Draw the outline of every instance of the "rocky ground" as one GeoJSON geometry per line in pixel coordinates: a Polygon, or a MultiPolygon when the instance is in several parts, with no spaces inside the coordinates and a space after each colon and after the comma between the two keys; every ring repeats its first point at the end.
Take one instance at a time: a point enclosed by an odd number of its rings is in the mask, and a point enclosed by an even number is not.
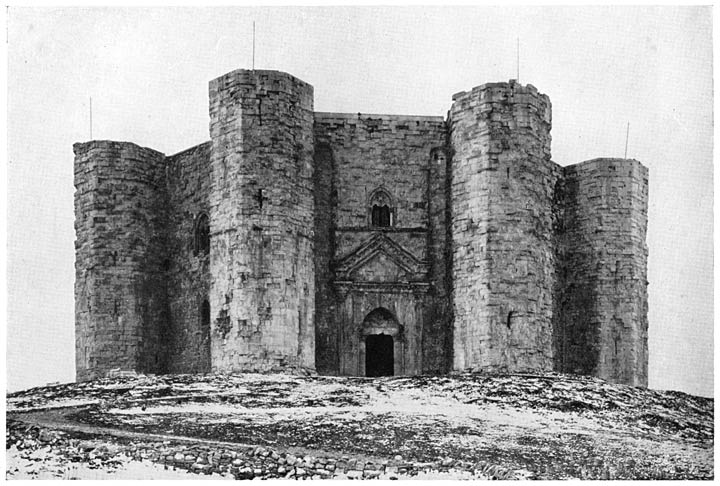
{"type": "Polygon", "coordinates": [[[713,400],[674,392],[663,392],[607,383],[599,379],[555,374],[531,375],[469,375],[365,378],[298,376],[279,374],[138,376],[36,388],[7,396],[6,478],[211,478],[504,479],[713,479],[713,400]]]}

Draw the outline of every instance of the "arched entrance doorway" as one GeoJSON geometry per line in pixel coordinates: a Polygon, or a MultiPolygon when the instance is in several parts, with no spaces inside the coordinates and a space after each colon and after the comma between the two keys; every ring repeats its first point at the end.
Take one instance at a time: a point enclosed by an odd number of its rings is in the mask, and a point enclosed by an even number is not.
{"type": "Polygon", "coordinates": [[[392,336],[382,334],[371,334],[366,337],[366,353],[365,376],[369,377],[386,376],[392,376],[394,373],[394,345],[392,336]]]}
{"type": "Polygon", "coordinates": [[[362,323],[361,334],[360,365],[366,377],[389,376],[403,374],[403,349],[402,328],[393,314],[388,310],[382,307],[374,310],[367,315],[362,323]]]}

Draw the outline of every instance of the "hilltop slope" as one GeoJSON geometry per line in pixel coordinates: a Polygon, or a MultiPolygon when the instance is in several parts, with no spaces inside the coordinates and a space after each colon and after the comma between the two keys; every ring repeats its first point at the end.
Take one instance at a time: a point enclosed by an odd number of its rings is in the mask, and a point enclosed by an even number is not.
{"type": "Polygon", "coordinates": [[[40,477],[173,477],[179,473],[237,477],[398,478],[713,478],[713,400],[672,392],[663,392],[607,383],[599,379],[550,373],[541,375],[495,375],[473,374],[388,378],[306,377],[278,374],[141,376],[38,388],[8,395],[7,450],[7,478],[40,477]]]}

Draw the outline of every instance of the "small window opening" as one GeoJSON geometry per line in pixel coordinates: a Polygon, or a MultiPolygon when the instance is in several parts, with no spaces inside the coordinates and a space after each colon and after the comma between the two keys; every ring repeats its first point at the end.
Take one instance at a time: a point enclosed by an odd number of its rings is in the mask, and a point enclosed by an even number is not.
{"type": "Polygon", "coordinates": [[[198,218],[195,229],[195,254],[207,255],[209,253],[210,245],[210,234],[209,219],[207,215],[203,213],[198,218]]]}
{"type": "Polygon", "coordinates": [[[394,225],[394,212],[392,198],[385,190],[380,188],[375,190],[369,199],[368,204],[369,211],[368,212],[370,225],[374,227],[389,227],[394,225]]]}
{"type": "Polygon", "coordinates": [[[511,321],[514,314],[514,311],[509,311],[507,315],[507,319],[506,324],[509,329],[511,326],[511,321]]]}
{"type": "Polygon", "coordinates": [[[204,300],[201,305],[200,316],[200,326],[202,331],[205,332],[209,329],[210,323],[210,306],[208,300],[204,300]]]}
{"type": "Polygon", "coordinates": [[[382,227],[389,227],[391,224],[391,215],[390,208],[386,205],[381,206],[375,205],[372,208],[372,225],[382,227]]]}
{"type": "Polygon", "coordinates": [[[256,193],[254,197],[255,199],[258,203],[260,209],[264,208],[263,207],[264,202],[269,200],[269,198],[263,195],[263,189],[259,188],[256,193]]]}
{"type": "Polygon", "coordinates": [[[433,149],[432,153],[433,161],[440,165],[446,161],[446,156],[444,152],[440,149],[433,149]]]}

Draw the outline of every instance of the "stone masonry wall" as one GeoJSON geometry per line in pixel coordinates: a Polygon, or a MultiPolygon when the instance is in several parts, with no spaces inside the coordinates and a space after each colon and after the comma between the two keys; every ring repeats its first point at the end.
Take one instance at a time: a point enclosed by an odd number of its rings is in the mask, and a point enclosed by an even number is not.
{"type": "Polygon", "coordinates": [[[209,328],[203,328],[201,321],[201,309],[204,301],[209,298],[211,277],[209,255],[195,249],[195,230],[199,215],[210,213],[210,194],[211,178],[210,155],[211,143],[207,142],[167,158],[166,185],[169,197],[168,218],[168,252],[167,271],[170,330],[168,338],[168,371],[174,373],[210,372],[210,339],[209,328]]]}
{"type": "Polygon", "coordinates": [[[395,373],[412,374],[471,369],[506,371],[556,370],[597,376],[615,382],[647,386],[647,169],[635,160],[597,159],[563,168],[550,161],[551,106],[548,97],[516,82],[486,84],[455,95],[447,122],[440,117],[313,113],[313,87],[288,74],[275,71],[236,70],[210,82],[210,141],[169,157],[131,143],[100,141],[75,144],[76,280],[76,365],[78,381],[100,377],[115,369],[152,373],[261,371],[314,366],[322,374],[364,375],[365,336],[380,333],[392,335],[395,373]],[[371,225],[371,196],[379,189],[389,195],[393,224],[382,228],[371,225]],[[196,251],[195,229],[200,214],[210,219],[210,254],[196,251]],[[206,300],[210,309],[210,326],[202,325],[206,300]]]}
{"type": "Polygon", "coordinates": [[[594,375],[613,382],[647,386],[648,347],[647,342],[647,251],[646,240],[648,191],[648,170],[635,160],[611,159],[597,159],[564,168],[565,179],[559,201],[562,219],[559,234],[561,290],[558,312],[556,344],[560,358],[557,367],[560,371],[594,375]]]}
{"type": "MultiPolygon", "coordinates": [[[[444,150],[446,142],[446,125],[441,117],[319,113],[315,114],[315,144],[331,156],[334,169],[332,193],[335,197],[333,209],[334,260],[338,261],[350,254],[378,233],[383,233],[419,260],[429,263],[433,269],[444,269],[445,228],[440,226],[444,208],[445,166],[434,157],[438,149],[444,150]],[[388,228],[372,228],[370,218],[371,196],[378,188],[387,192],[391,198],[393,225],[388,228]]],[[[393,313],[396,307],[400,315],[396,314],[404,328],[406,373],[437,372],[445,369],[447,358],[445,343],[449,322],[437,309],[445,291],[444,274],[438,272],[430,277],[434,287],[429,293],[424,289],[408,296],[406,289],[392,296],[393,289],[384,289],[383,305],[393,313]]],[[[356,288],[340,296],[328,285],[329,297],[318,296],[318,301],[334,301],[334,313],[323,313],[317,324],[320,363],[329,363],[322,370],[331,373],[352,374],[365,373],[358,361],[361,352],[360,327],[367,313],[374,309],[366,307],[368,302],[379,302],[378,290],[356,288]],[[342,361],[353,364],[340,365],[337,357],[342,361]]],[[[383,267],[389,275],[373,275],[375,282],[393,283],[392,267],[383,267]]]]}
{"type": "Polygon", "coordinates": [[[85,380],[104,376],[107,371],[117,369],[156,373],[164,371],[164,345],[167,319],[165,289],[162,267],[164,248],[164,227],[166,200],[164,188],[164,154],[129,143],[101,141],[74,144],[75,160],[76,272],[75,295],[76,317],[76,371],[78,380],[85,380]]]}
{"type": "Polygon", "coordinates": [[[555,270],[553,198],[560,168],[550,161],[551,106],[548,97],[541,94],[531,85],[523,86],[512,82],[486,84],[455,95],[450,114],[450,138],[454,153],[452,161],[452,227],[454,335],[454,370],[471,368],[514,371],[553,369],[552,319],[555,270]]]}
{"type": "Polygon", "coordinates": [[[287,74],[275,71],[236,70],[210,82],[210,116],[212,184],[210,204],[210,271],[213,276],[210,292],[210,304],[212,311],[212,369],[219,371],[263,370],[297,366],[314,367],[314,318],[315,308],[313,230],[314,226],[313,167],[313,90],[311,86],[287,74]]]}
{"type": "MultiPolygon", "coordinates": [[[[368,207],[369,196],[376,188],[383,188],[392,196],[395,207],[394,226],[398,228],[426,230],[428,221],[427,200],[427,174],[432,150],[438,147],[444,147],[446,130],[442,117],[349,114],[316,112],[315,117],[315,143],[328,145],[333,151],[336,167],[336,188],[338,192],[337,222],[338,230],[367,229],[370,225],[368,207]]],[[[352,248],[337,248],[341,255],[352,248]]]]}

